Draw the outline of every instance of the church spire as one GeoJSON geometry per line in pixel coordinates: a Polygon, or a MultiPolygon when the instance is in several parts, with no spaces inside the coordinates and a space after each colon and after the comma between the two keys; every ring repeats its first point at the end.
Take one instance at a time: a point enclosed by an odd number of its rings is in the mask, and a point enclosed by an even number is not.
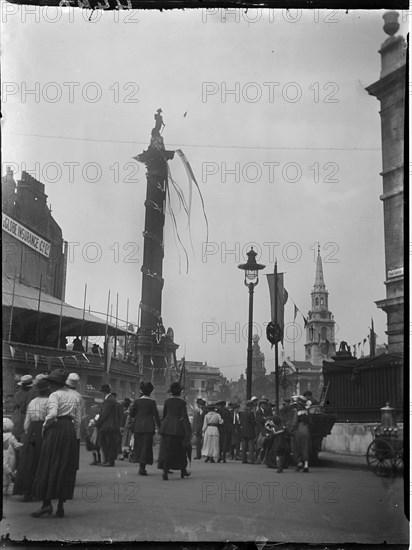
{"type": "Polygon", "coordinates": [[[312,308],[308,313],[308,318],[306,330],[305,359],[314,365],[321,366],[323,361],[331,358],[335,351],[334,321],[333,316],[328,307],[328,292],[325,286],[320,248],[318,243],[318,254],[316,260],[316,268],[315,283],[311,295],[312,308]]]}
{"type": "Polygon", "coordinates": [[[314,291],[325,290],[325,286],[323,273],[322,260],[320,254],[320,247],[318,243],[318,253],[316,265],[316,273],[315,278],[314,291]]]}

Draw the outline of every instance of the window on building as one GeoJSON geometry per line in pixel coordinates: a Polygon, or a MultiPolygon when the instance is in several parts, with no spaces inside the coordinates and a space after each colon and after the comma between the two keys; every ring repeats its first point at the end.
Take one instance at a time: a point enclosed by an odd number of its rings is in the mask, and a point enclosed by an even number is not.
{"type": "Polygon", "coordinates": [[[319,305],[319,299],[317,296],[315,299],[315,305],[319,305]]]}
{"type": "Polygon", "coordinates": [[[324,299],[322,296],[320,299],[320,305],[324,305],[324,299]]]}
{"type": "Polygon", "coordinates": [[[191,389],[195,389],[195,379],[191,379],[190,382],[190,387],[191,389]]]}
{"type": "Polygon", "coordinates": [[[201,389],[205,389],[206,387],[206,380],[201,380],[201,389]]]}
{"type": "Polygon", "coordinates": [[[327,336],[327,329],[326,327],[322,327],[321,330],[321,336],[322,340],[326,340],[327,336]]]}

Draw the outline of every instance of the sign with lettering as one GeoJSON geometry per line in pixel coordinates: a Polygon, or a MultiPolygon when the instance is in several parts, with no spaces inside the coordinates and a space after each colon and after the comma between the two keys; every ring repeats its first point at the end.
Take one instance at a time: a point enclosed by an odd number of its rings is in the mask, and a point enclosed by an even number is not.
{"type": "Polygon", "coordinates": [[[404,275],[404,268],[403,266],[390,270],[388,270],[388,274],[387,277],[390,278],[404,275]]]}
{"type": "Polygon", "coordinates": [[[24,226],[6,214],[2,213],[2,229],[17,239],[47,258],[50,258],[50,252],[51,244],[47,241],[24,226]]]}

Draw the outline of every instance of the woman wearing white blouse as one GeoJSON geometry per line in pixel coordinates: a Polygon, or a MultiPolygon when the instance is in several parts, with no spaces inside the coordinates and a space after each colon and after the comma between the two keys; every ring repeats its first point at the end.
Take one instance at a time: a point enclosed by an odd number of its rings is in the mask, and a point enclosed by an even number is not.
{"type": "Polygon", "coordinates": [[[51,501],[58,498],[58,505],[56,513],[56,517],[64,517],[63,503],[73,498],[76,475],[76,467],[77,445],[76,430],[81,420],[81,413],[78,399],[68,389],[65,385],[67,375],[62,371],[53,371],[48,378],[52,390],[47,403],[47,412],[43,426],[44,441],[34,484],[34,494],[39,500],[43,500],[43,504],[40,510],[31,514],[34,517],[40,517],[46,514],[51,515],[53,510],[51,501]]]}

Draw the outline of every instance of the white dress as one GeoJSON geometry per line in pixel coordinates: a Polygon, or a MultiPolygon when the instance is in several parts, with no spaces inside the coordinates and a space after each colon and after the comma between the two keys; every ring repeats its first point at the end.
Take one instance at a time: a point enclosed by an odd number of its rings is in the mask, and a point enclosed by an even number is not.
{"type": "Polygon", "coordinates": [[[218,460],[219,456],[219,435],[218,424],[222,424],[223,420],[219,414],[212,411],[207,413],[204,419],[203,429],[203,433],[204,437],[202,451],[202,456],[213,458],[218,460]]]}

